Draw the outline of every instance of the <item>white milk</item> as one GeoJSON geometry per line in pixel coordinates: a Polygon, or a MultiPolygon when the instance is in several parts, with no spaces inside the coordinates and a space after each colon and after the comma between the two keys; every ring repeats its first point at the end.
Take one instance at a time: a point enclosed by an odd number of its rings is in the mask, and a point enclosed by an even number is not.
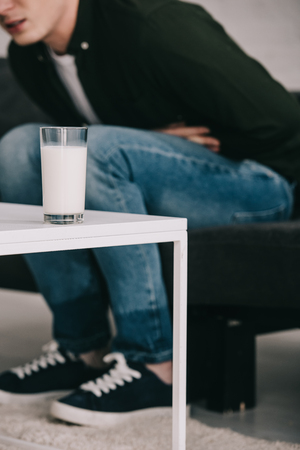
{"type": "Polygon", "coordinates": [[[43,203],[44,214],[64,215],[73,214],[79,214],[84,212],[85,202],[86,170],[87,148],[83,146],[43,146],[41,149],[42,171],[43,203]]]}

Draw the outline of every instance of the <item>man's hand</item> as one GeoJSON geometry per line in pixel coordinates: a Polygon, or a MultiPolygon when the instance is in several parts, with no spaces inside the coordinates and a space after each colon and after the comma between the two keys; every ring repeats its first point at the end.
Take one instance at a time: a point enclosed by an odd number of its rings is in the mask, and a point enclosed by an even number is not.
{"type": "Polygon", "coordinates": [[[213,137],[206,135],[210,133],[210,131],[207,127],[199,126],[186,126],[185,122],[180,122],[178,123],[171,124],[164,128],[160,129],[156,129],[155,131],[180,137],[194,142],[202,145],[206,147],[210,150],[214,152],[220,152],[220,141],[213,137]]]}

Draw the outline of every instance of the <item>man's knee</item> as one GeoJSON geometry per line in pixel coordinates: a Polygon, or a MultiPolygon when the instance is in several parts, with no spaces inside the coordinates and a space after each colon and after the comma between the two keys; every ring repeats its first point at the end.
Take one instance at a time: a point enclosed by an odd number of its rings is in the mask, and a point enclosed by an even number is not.
{"type": "Polygon", "coordinates": [[[0,170],[6,172],[7,170],[12,174],[12,169],[16,170],[17,166],[24,166],[30,159],[38,157],[39,159],[39,125],[35,124],[27,124],[15,128],[6,133],[0,141],[0,170]]]}
{"type": "Polygon", "coordinates": [[[37,204],[41,204],[41,174],[40,151],[39,129],[40,125],[34,124],[30,124],[15,128],[7,133],[0,142],[0,194],[2,201],[24,203],[37,204]]]}
{"type": "Polygon", "coordinates": [[[96,159],[99,158],[104,160],[110,158],[109,157],[123,148],[128,148],[128,146],[136,146],[150,139],[150,133],[144,130],[140,130],[132,128],[113,126],[97,125],[89,126],[88,135],[88,150],[91,157],[96,159]]]}
{"type": "Polygon", "coordinates": [[[90,158],[98,160],[106,159],[109,155],[118,145],[119,140],[118,135],[119,137],[118,127],[99,125],[94,125],[89,127],[88,132],[88,153],[90,158]]]}

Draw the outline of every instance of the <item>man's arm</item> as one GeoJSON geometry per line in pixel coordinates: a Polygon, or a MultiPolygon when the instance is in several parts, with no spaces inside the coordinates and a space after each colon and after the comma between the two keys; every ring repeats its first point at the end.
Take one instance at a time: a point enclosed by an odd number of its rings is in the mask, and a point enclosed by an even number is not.
{"type": "Polygon", "coordinates": [[[214,19],[199,6],[180,2],[175,2],[165,6],[150,17],[144,30],[143,50],[149,69],[160,82],[169,95],[173,95],[182,103],[183,119],[190,125],[204,125],[211,129],[211,134],[222,142],[222,153],[235,158],[253,157],[263,153],[280,151],[286,144],[288,148],[290,139],[298,136],[300,147],[300,108],[292,97],[280,84],[276,82],[260,64],[245,54],[214,19]]]}

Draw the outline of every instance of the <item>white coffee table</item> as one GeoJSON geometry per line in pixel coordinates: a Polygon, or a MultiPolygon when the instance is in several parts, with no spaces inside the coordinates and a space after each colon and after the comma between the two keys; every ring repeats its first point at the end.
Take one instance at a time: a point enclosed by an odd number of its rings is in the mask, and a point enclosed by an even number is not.
{"type": "Polygon", "coordinates": [[[186,446],[186,339],[187,283],[187,219],[179,218],[95,211],[85,211],[85,223],[72,225],[58,225],[44,224],[42,207],[35,206],[0,203],[0,255],[34,253],[54,251],[128,245],[167,242],[174,242],[174,254],[173,353],[173,425],[172,450],[184,450],[186,446]]]}

